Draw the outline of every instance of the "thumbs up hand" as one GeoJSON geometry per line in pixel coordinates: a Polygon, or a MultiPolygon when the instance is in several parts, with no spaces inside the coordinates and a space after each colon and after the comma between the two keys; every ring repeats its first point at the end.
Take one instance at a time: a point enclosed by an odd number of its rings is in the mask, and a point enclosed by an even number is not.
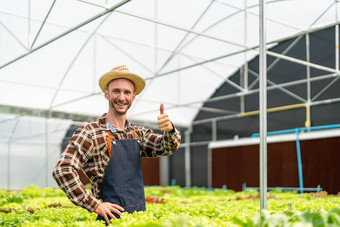
{"type": "Polygon", "coordinates": [[[158,128],[162,131],[164,131],[169,132],[173,130],[173,126],[171,121],[170,120],[168,115],[164,113],[164,104],[161,104],[160,107],[160,115],[158,116],[158,120],[157,125],[158,123],[158,128]]]}

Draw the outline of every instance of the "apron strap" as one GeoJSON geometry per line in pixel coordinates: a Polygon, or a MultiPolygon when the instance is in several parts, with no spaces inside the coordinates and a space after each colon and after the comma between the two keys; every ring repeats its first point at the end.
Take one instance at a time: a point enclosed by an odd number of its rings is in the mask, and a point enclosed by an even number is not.
{"type": "Polygon", "coordinates": [[[139,138],[139,136],[136,131],[132,130],[133,134],[134,132],[135,138],[139,138]]]}
{"type": "MultiPolygon", "coordinates": [[[[111,140],[114,140],[114,137],[111,130],[106,131],[108,132],[108,137],[107,135],[106,140],[108,148],[109,157],[111,157],[111,153],[112,145],[111,140]]],[[[135,138],[139,138],[139,136],[136,131],[132,130],[132,131],[135,136],[135,138]]]]}
{"type": "Polygon", "coordinates": [[[108,148],[109,157],[111,157],[111,151],[112,145],[111,140],[115,139],[114,138],[113,134],[112,134],[111,130],[106,131],[108,132],[108,135],[106,139],[107,144],[108,148]]]}

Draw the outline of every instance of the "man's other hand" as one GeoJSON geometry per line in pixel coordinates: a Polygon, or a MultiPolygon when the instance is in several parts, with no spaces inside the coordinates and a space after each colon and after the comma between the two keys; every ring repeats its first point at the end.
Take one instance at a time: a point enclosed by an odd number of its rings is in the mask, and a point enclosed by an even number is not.
{"type": "Polygon", "coordinates": [[[109,217],[112,219],[116,219],[116,217],[111,213],[115,213],[120,216],[121,214],[121,210],[123,213],[124,209],[123,208],[116,204],[114,204],[107,202],[103,202],[99,204],[99,205],[94,212],[104,217],[105,220],[108,225],[110,224],[109,217]]]}
{"type": "Polygon", "coordinates": [[[158,123],[158,128],[162,131],[164,131],[169,132],[173,130],[173,125],[171,121],[170,120],[168,115],[164,113],[164,104],[161,104],[160,107],[160,115],[158,116],[158,120],[157,125],[158,123]]]}

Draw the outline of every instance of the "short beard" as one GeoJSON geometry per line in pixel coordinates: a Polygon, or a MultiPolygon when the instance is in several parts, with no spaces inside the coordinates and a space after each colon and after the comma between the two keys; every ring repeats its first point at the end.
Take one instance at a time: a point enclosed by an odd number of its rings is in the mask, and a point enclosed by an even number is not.
{"type": "Polygon", "coordinates": [[[109,104],[113,111],[118,114],[121,115],[125,115],[130,108],[131,107],[131,103],[127,105],[127,107],[126,111],[122,112],[117,110],[114,105],[113,102],[112,103],[109,99],[109,104]]]}

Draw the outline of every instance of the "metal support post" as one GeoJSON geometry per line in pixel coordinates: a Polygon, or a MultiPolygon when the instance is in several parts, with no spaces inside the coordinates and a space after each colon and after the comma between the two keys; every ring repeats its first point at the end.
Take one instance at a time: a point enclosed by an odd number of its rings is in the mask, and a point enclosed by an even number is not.
{"type": "Polygon", "coordinates": [[[337,25],[339,24],[335,25],[335,43],[336,41],[335,46],[335,69],[338,70],[339,70],[339,25],[337,25]]]}
{"type": "Polygon", "coordinates": [[[212,121],[212,141],[217,141],[217,121],[218,120],[214,119],[212,121]]]}
{"type": "Polygon", "coordinates": [[[92,76],[93,82],[92,93],[96,93],[95,92],[97,88],[97,37],[95,34],[93,37],[93,67],[92,72],[93,72],[92,76]]]}
{"type": "MultiPolygon", "coordinates": [[[[311,91],[310,74],[310,66],[308,65],[306,66],[307,74],[307,102],[310,102],[311,98],[311,91]]],[[[309,64],[310,62],[310,41],[309,34],[306,34],[306,60],[309,64]]]]}
{"type": "MultiPolygon", "coordinates": [[[[244,58],[243,73],[243,77],[241,85],[243,87],[244,91],[247,91],[248,89],[248,62],[247,51],[245,51],[244,54],[244,58]]],[[[248,19],[247,4],[247,0],[245,0],[244,3],[244,41],[244,45],[248,46],[248,19]]],[[[240,98],[241,102],[241,113],[243,113],[246,111],[245,102],[245,96],[241,96],[240,98]]]]}
{"type": "Polygon", "coordinates": [[[8,141],[8,145],[7,160],[7,190],[10,190],[10,181],[11,175],[10,177],[11,173],[10,175],[11,167],[11,157],[10,159],[11,151],[11,145],[13,141],[13,138],[15,131],[20,119],[18,118],[17,118],[12,130],[8,141]]]}
{"type": "Polygon", "coordinates": [[[212,149],[209,148],[207,154],[207,164],[208,170],[207,168],[208,187],[211,188],[212,188],[212,149]]]}
{"type": "Polygon", "coordinates": [[[191,159],[190,138],[191,132],[192,131],[189,130],[185,131],[185,138],[186,142],[185,151],[185,183],[186,187],[191,187],[191,159]]]}
{"type": "MultiPolygon", "coordinates": [[[[245,112],[245,97],[246,96],[242,95],[240,97],[240,112],[243,113],[245,112]]],[[[240,68],[240,84],[243,88],[244,84],[244,74],[245,66],[244,66],[240,68]]]]}
{"type": "MultiPolygon", "coordinates": [[[[310,105],[311,101],[311,84],[310,77],[311,73],[310,66],[308,65],[306,66],[307,74],[307,105],[310,105]]],[[[310,38],[309,34],[310,33],[306,34],[306,60],[309,64],[310,62],[310,38]]],[[[309,118],[308,122],[307,120],[305,126],[308,127],[312,126],[311,125],[311,121],[310,118],[309,118]]],[[[309,113],[308,113],[310,117],[310,109],[311,108],[308,108],[309,113]]]]}
{"type": "Polygon", "coordinates": [[[159,158],[160,164],[160,185],[163,186],[168,186],[170,181],[169,170],[169,157],[167,156],[163,156],[159,158]]]}
{"type": "Polygon", "coordinates": [[[49,163],[50,145],[50,125],[49,125],[52,113],[52,111],[50,110],[47,117],[46,118],[46,138],[45,136],[46,141],[46,145],[45,164],[45,171],[46,173],[45,184],[47,188],[49,185],[49,163]]]}
{"type": "Polygon", "coordinates": [[[260,101],[259,99],[260,107],[260,210],[263,210],[267,208],[267,140],[266,136],[267,132],[267,111],[266,113],[267,105],[267,86],[266,63],[267,65],[266,58],[266,27],[265,18],[266,20],[265,11],[265,0],[260,0],[260,22],[259,26],[260,32],[260,53],[259,60],[260,66],[259,64],[260,74],[260,101]]]}

